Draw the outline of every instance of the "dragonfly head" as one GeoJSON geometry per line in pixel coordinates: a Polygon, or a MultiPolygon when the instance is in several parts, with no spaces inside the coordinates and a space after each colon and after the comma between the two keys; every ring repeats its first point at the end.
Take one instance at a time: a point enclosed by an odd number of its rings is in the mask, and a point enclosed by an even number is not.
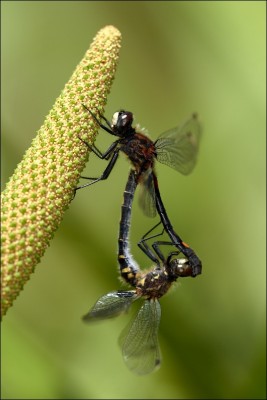
{"type": "Polygon", "coordinates": [[[112,118],[112,129],[117,136],[121,136],[122,137],[128,134],[133,132],[132,124],[133,122],[133,115],[130,111],[121,110],[119,111],[114,113],[113,117],[112,118]]]}
{"type": "Polygon", "coordinates": [[[175,258],[170,261],[169,268],[171,275],[172,275],[177,278],[180,277],[185,277],[192,276],[192,268],[187,259],[175,258]]]}

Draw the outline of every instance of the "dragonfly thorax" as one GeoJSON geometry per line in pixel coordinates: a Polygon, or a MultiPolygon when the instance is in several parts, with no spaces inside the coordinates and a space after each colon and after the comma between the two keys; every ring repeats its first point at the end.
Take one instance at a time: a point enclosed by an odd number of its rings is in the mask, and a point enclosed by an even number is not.
{"type": "Polygon", "coordinates": [[[140,279],[137,283],[136,287],[136,291],[137,295],[139,295],[148,299],[157,298],[157,299],[163,296],[169,289],[173,281],[169,279],[168,273],[164,269],[160,269],[157,267],[149,272],[140,279]]]}

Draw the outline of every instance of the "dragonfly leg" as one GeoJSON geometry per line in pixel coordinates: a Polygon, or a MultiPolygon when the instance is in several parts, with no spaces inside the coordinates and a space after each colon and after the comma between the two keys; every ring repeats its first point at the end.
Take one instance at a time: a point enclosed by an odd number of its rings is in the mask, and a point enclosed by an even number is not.
{"type": "Polygon", "coordinates": [[[75,193],[76,195],[76,191],[85,187],[89,186],[102,180],[104,180],[108,178],[118,158],[119,153],[119,149],[115,150],[110,161],[108,165],[100,177],[96,178],[86,177],[83,176],[82,178],[91,180],[93,181],[84,185],[79,186],[75,188],[75,193]]]}
{"type": "Polygon", "coordinates": [[[155,255],[154,254],[147,243],[147,241],[156,237],[161,236],[164,232],[164,228],[162,232],[148,237],[149,234],[157,227],[162,223],[160,222],[159,222],[151,229],[144,235],[138,243],[139,248],[155,263],[158,265],[160,265],[160,264],[159,260],[163,261],[165,260],[163,255],[161,251],[156,246],[156,250],[155,251],[154,244],[152,246],[158,257],[159,258],[155,257],[155,255]]]}

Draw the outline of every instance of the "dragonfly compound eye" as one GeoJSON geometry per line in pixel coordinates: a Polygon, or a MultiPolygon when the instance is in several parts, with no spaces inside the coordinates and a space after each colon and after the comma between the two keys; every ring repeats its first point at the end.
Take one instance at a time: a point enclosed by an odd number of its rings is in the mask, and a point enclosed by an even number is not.
{"type": "Polygon", "coordinates": [[[133,115],[132,113],[127,111],[121,110],[121,111],[114,113],[112,120],[112,128],[117,128],[115,129],[120,130],[121,128],[130,127],[131,127],[133,120],[133,115]]]}
{"type": "Polygon", "coordinates": [[[192,268],[189,263],[187,259],[173,259],[170,264],[171,269],[174,276],[179,277],[183,277],[192,276],[192,268]]]}

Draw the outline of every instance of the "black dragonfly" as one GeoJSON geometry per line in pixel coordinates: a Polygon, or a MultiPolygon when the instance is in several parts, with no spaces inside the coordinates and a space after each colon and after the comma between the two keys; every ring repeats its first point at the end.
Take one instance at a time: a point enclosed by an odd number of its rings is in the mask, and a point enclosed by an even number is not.
{"type": "Polygon", "coordinates": [[[189,174],[193,169],[196,163],[201,133],[201,128],[195,113],[182,125],[169,130],[161,134],[158,139],[154,142],[142,132],[137,131],[132,125],[133,121],[133,116],[132,112],[122,110],[114,114],[111,123],[102,115],[99,117],[106,122],[106,126],[98,119],[94,113],[84,106],[97,124],[103,129],[112,135],[119,137],[103,154],[94,144],[91,145],[81,139],[86,146],[91,150],[101,159],[109,160],[108,164],[101,176],[97,178],[81,176],[81,178],[93,181],[76,188],[76,190],[89,186],[95,183],[108,178],[118,158],[120,150],[127,155],[136,173],[136,179],[143,189],[141,193],[140,204],[146,215],[154,217],[157,210],[164,228],[166,232],[169,236],[173,245],[187,257],[192,268],[195,276],[201,273],[202,267],[202,263],[192,248],[181,239],[179,235],[175,232],[169,219],[162,201],[160,194],[157,177],[155,171],[155,159],[167,165],[184,174],[189,174]]]}
{"type": "MultiPolygon", "coordinates": [[[[133,302],[139,299],[143,299],[143,303],[138,312],[122,332],[119,338],[119,343],[121,347],[124,360],[128,368],[135,373],[142,375],[150,373],[159,368],[161,361],[161,356],[158,338],[158,332],[161,315],[161,308],[158,300],[168,291],[172,284],[179,277],[193,276],[193,271],[187,259],[178,258],[179,251],[171,252],[165,260],[164,256],[156,245],[156,251],[161,261],[147,272],[142,272],[130,253],[129,242],[129,234],[132,202],[138,181],[138,177],[135,170],[131,170],[124,193],[124,200],[122,206],[118,245],[119,246],[118,259],[121,275],[125,282],[131,285],[135,289],[131,290],[119,290],[110,292],[99,298],[93,307],[83,318],[84,321],[89,323],[99,320],[111,318],[115,317],[129,310],[133,302]]],[[[142,245],[146,246],[145,240],[142,245]]]]}

